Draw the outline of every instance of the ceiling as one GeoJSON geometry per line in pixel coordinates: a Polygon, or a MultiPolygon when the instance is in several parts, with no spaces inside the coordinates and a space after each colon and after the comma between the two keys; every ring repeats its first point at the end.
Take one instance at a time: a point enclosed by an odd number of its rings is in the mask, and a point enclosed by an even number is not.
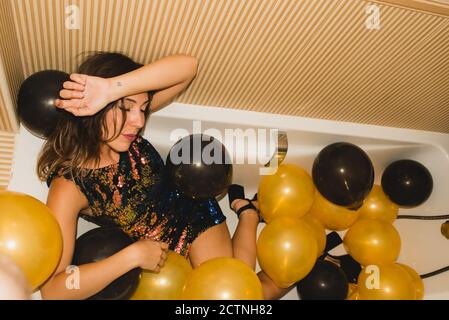
{"type": "Polygon", "coordinates": [[[14,119],[15,97],[22,80],[35,72],[46,69],[74,71],[79,61],[76,57],[80,52],[95,50],[120,51],[143,63],[149,63],[167,55],[181,53],[196,56],[200,62],[198,75],[189,88],[175,100],[183,103],[241,109],[298,116],[449,133],[449,1],[443,0],[430,1],[292,0],[153,0],[149,1],[117,0],[1,0],[0,5],[0,100],[0,130],[11,131],[18,130],[14,119]],[[79,28],[69,29],[75,26],[79,17],[79,28]]]}

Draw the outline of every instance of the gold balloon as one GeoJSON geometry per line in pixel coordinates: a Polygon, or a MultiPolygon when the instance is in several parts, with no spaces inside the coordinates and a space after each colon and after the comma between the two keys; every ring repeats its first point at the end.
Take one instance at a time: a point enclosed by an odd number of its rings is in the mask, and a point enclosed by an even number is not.
{"type": "Polygon", "coordinates": [[[47,206],[38,200],[28,195],[20,193],[8,191],[0,191],[0,253],[10,257],[19,267],[24,273],[33,291],[47,280],[55,270],[59,263],[62,251],[62,237],[60,228],[58,223],[47,206]]]}
{"type": "Polygon", "coordinates": [[[165,265],[161,268],[159,274],[148,270],[143,270],[137,288],[130,300],[177,300],[181,299],[183,287],[189,275],[193,271],[189,261],[181,255],[173,251],[169,251],[165,265]]]}
{"type": "Polygon", "coordinates": [[[202,263],[191,272],[185,284],[182,294],[182,299],[189,300],[263,300],[263,292],[262,285],[256,273],[247,265],[238,259],[222,257],[208,260],[202,263]]]}
{"type": "Polygon", "coordinates": [[[318,246],[318,253],[317,255],[318,257],[322,255],[324,251],[326,244],[326,232],[324,227],[320,221],[316,218],[310,214],[306,214],[305,216],[301,218],[304,221],[309,225],[314,233],[318,246]]]}
{"type": "Polygon", "coordinates": [[[399,256],[401,246],[401,242],[399,234],[395,228],[389,223],[381,220],[369,219],[361,219],[354,224],[346,233],[343,242],[347,252],[357,261],[363,265],[372,265],[393,263],[399,256]]]}
{"type": "Polygon", "coordinates": [[[357,284],[353,283],[349,283],[348,286],[348,292],[346,300],[359,300],[359,295],[358,291],[357,284]]]}
{"type": "Polygon", "coordinates": [[[394,204],[385,194],[382,189],[380,185],[374,185],[371,191],[365,200],[362,206],[359,210],[360,214],[360,219],[366,218],[375,219],[380,219],[391,223],[394,222],[397,217],[399,209],[398,205],[394,204]]]}
{"type": "Polygon", "coordinates": [[[416,295],[416,290],[412,280],[407,271],[396,263],[382,265],[372,266],[362,269],[358,279],[358,284],[359,300],[414,300],[416,295]]]}
{"type": "Polygon", "coordinates": [[[399,263],[396,264],[403,268],[404,268],[411,277],[413,283],[415,287],[416,293],[415,300],[422,300],[424,296],[425,290],[423,281],[419,275],[414,269],[407,265],[399,263]]]}
{"type": "Polygon", "coordinates": [[[357,284],[355,283],[348,283],[348,293],[347,295],[348,297],[357,292],[357,284]]]}
{"type": "Polygon", "coordinates": [[[309,213],[320,221],[326,229],[339,231],[347,229],[354,224],[359,217],[359,212],[357,211],[350,210],[346,208],[332,203],[326,199],[318,192],[316,192],[315,199],[313,203],[309,213]]]}
{"type": "Polygon", "coordinates": [[[261,268],[274,282],[279,287],[286,288],[298,281],[303,279],[312,269],[317,259],[318,247],[317,241],[312,230],[304,220],[287,217],[282,217],[275,219],[262,230],[257,241],[257,256],[261,268]]]}
{"type": "Polygon", "coordinates": [[[305,215],[309,210],[313,202],[315,194],[315,187],[312,178],[305,170],[298,166],[291,164],[281,164],[278,168],[275,174],[263,176],[260,182],[258,190],[258,199],[260,211],[263,218],[267,223],[271,222],[274,218],[285,216],[289,216],[299,218],[305,215]]]}

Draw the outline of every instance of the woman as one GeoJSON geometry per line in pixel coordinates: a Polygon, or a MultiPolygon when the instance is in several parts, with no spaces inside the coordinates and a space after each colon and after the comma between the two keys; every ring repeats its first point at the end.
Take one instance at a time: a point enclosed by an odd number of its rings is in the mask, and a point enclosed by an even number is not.
{"type": "MultiPolygon", "coordinates": [[[[119,53],[96,53],[86,59],[60,92],[61,99],[55,102],[56,106],[74,114],[61,122],[45,144],[38,161],[38,175],[50,186],[47,203],[52,210],[61,227],[64,247],[60,263],[55,273],[40,290],[44,299],[83,299],[95,294],[121,275],[136,267],[140,267],[157,272],[164,266],[168,249],[176,251],[189,259],[194,268],[206,260],[217,257],[233,257],[241,259],[255,270],[256,258],[256,233],[259,217],[254,206],[248,206],[242,194],[231,202],[233,208],[242,214],[232,240],[219,205],[214,199],[202,201],[188,199],[165,188],[162,159],[152,145],[140,135],[150,114],[166,105],[194,79],[198,66],[197,58],[185,55],[169,56],[144,66],[119,53]],[[77,219],[79,215],[100,225],[115,224],[137,241],[105,260],[80,266],[80,288],[76,290],[66,288],[66,269],[72,259],[76,235],[77,219]]],[[[277,288],[265,273],[260,272],[259,276],[263,286],[265,299],[276,299],[289,290],[277,288]]]]}

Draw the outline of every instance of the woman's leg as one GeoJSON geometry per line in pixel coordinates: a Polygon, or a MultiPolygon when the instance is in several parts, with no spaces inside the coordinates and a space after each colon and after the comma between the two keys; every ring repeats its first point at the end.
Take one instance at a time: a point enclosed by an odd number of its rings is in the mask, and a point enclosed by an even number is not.
{"type": "MultiPolygon", "coordinates": [[[[256,248],[257,228],[259,221],[259,216],[255,210],[249,209],[241,213],[238,225],[234,234],[232,241],[226,222],[210,228],[197,237],[192,244],[189,255],[191,264],[194,268],[203,262],[216,257],[232,257],[240,259],[254,270],[256,263],[256,248]]],[[[289,288],[285,289],[277,287],[265,272],[261,271],[257,274],[261,282],[263,289],[264,299],[268,300],[279,299],[291,290],[293,286],[289,288]]],[[[235,200],[232,204],[233,209],[237,209],[248,203],[242,200],[235,200]]],[[[257,206],[257,202],[253,202],[253,204],[257,206]]]]}
{"type": "Polygon", "coordinates": [[[257,274],[262,285],[264,298],[266,300],[277,300],[281,298],[295,287],[295,285],[293,285],[287,288],[281,288],[277,286],[276,285],[273,281],[264,271],[261,271],[257,274]]]}
{"type": "MultiPolygon", "coordinates": [[[[259,215],[254,209],[248,209],[243,211],[240,215],[237,227],[232,238],[233,256],[238,259],[246,263],[254,272],[256,268],[256,258],[257,254],[256,250],[257,232],[257,227],[259,223],[259,215]]],[[[231,207],[236,211],[247,204],[249,203],[244,200],[238,199],[233,201],[231,207]]],[[[257,201],[252,203],[257,207],[257,201]]]]}
{"type": "MultiPolygon", "coordinates": [[[[191,264],[194,268],[205,261],[217,257],[232,257],[240,259],[254,270],[256,263],[256,246],[257,226],[259,222],[258,213],[254,210],[248,209],[242,212],[234,235],[231,241],[230,233],[226,221],[220,224],[212,227],[199,235],[193,242],[191,246],[189,255],[191,264]]],[[[232,207],[236,210],[248,203],[243,200],[237,199],[232,203],[232,207]]]]}
{"type": "Polygon", "coordinates": [[[218,257],[233,257],[232,245],[229,230],[225,221],[220,224],[212,227],[200,234],[193,242],[190,249],[189,257],[192,267],[195,268],[204,261],[218,257]]]}
{"type": "MultiPolygon", "coordinates": [[[[256,259],[257,253],[256,249],[257,233],[257,227],[259,223],[259,215],[254,209],[247,209],[241,213],[237,228],[232,239],[233,247],[234,257],[243,261],[255,271],[256,265],[256,259]]],[[[289,292],[294,286],[285,289],[278,287],[264,271],[261,271],[257,274],[262,285],[264,297],[265,300],[272,300],[279,299],[289,292]]],[[[236,199],[231,205],[234,210],[237,210],[248,203],[244,200],[236,199]]],[[[258,204],[256,200],[251,202],[258,208],[258,204]]]]}

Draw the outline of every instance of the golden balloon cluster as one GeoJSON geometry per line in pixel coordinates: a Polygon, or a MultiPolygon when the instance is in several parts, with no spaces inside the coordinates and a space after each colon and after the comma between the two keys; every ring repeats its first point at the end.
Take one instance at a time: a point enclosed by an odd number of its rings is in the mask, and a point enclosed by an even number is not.
{"type": "Polygon", "coordinates": [[[170,251],[165,264],[159,273],[148,271],[143,271],[137,290],[131,298],[133,300],[177,300],[181,299],[186,300],[263,300],[263,295],[262,286],[259,279],[256,274],[251,268],[241,261],[237,259],[224,257],[211,259],[204,262],[193,270],[187,259],[177,253],[170,251]]]}
{"type": "Polygon", "coordinates": [[[400,253],[401,243],[399,233],[392,224],[396,219],[399,208],[384,193],[381,186],[375,185],[364,201],[362,206],[356,210],[351,210],[333,203],[324,198],[317,190],[310,175],[301,167],[291,164],[281,164],[275,174],[262,177],[259,185],[258,194],[259,207],[263,218],[267,224],[260,234],[257,244],[257,253],[260,266],[279,287],[286,288],[303,279],[312,269],[318,256],[322,255],[326,242],[325,229],[340,231],[348,229],[344,238],[344,245],[348,253],[363,267],[358,280],[358,285],[350,292],[350,299],[422,299],[424,294],[423,282],[416,271],[406,265],[395,263],[400,253]]]}
{"type": "MultiPolygon", "coordinates": [[[[410,267],[396,262],[400,252],[401,242],[399,234],[393,225],[399,209],[384,193],[380,186],[375,185],[358,210],[350,210],[330,202],[318,192],[310,175],[301,167],[291,164],[281,164],[275,174],[263,177],[260,182],[258,192],[259,209],[266,224],[257,241],[257,257],[261,268],[280,288],[288,288],[306,277],[324,251],[326,244],[326,229],[339,231],[348,229],[343,242],[347,251],[363,268],[359,276],[357,285],[351,285],[348,299],[422,299],[424,294],[423,282],[417,273],[410,267]]],[[[52,275],[60,261],[63,242],[58,223],[47,206],[30,195],[2,190],[0,194],[0,255],[6,256],[18,266],[25,276],[31,289],[36,290],[52,275]]],[[[174,252],[170,252],[165,265],[159,273],[143,271],[136,291],[131,299],[263,299],[262,285],[256,273],[242,261],[232,258],[217,258],[205,262],[193,270],[188,260],[174,252]]]]}
{"type": "Polygon", "coordinates": [[[237,259],[225,257],[211,259],[204,262],[193,270],[187,259],[176,253],[171,251],[168,256],[166,263],[159,273],[148,271],[143,271],[137,290],[131,298],[133,300],[177,300],[181,299],[186,300],[263,300],[263,292],[261,283],[255,272],[243,262],[237,259]]]}

